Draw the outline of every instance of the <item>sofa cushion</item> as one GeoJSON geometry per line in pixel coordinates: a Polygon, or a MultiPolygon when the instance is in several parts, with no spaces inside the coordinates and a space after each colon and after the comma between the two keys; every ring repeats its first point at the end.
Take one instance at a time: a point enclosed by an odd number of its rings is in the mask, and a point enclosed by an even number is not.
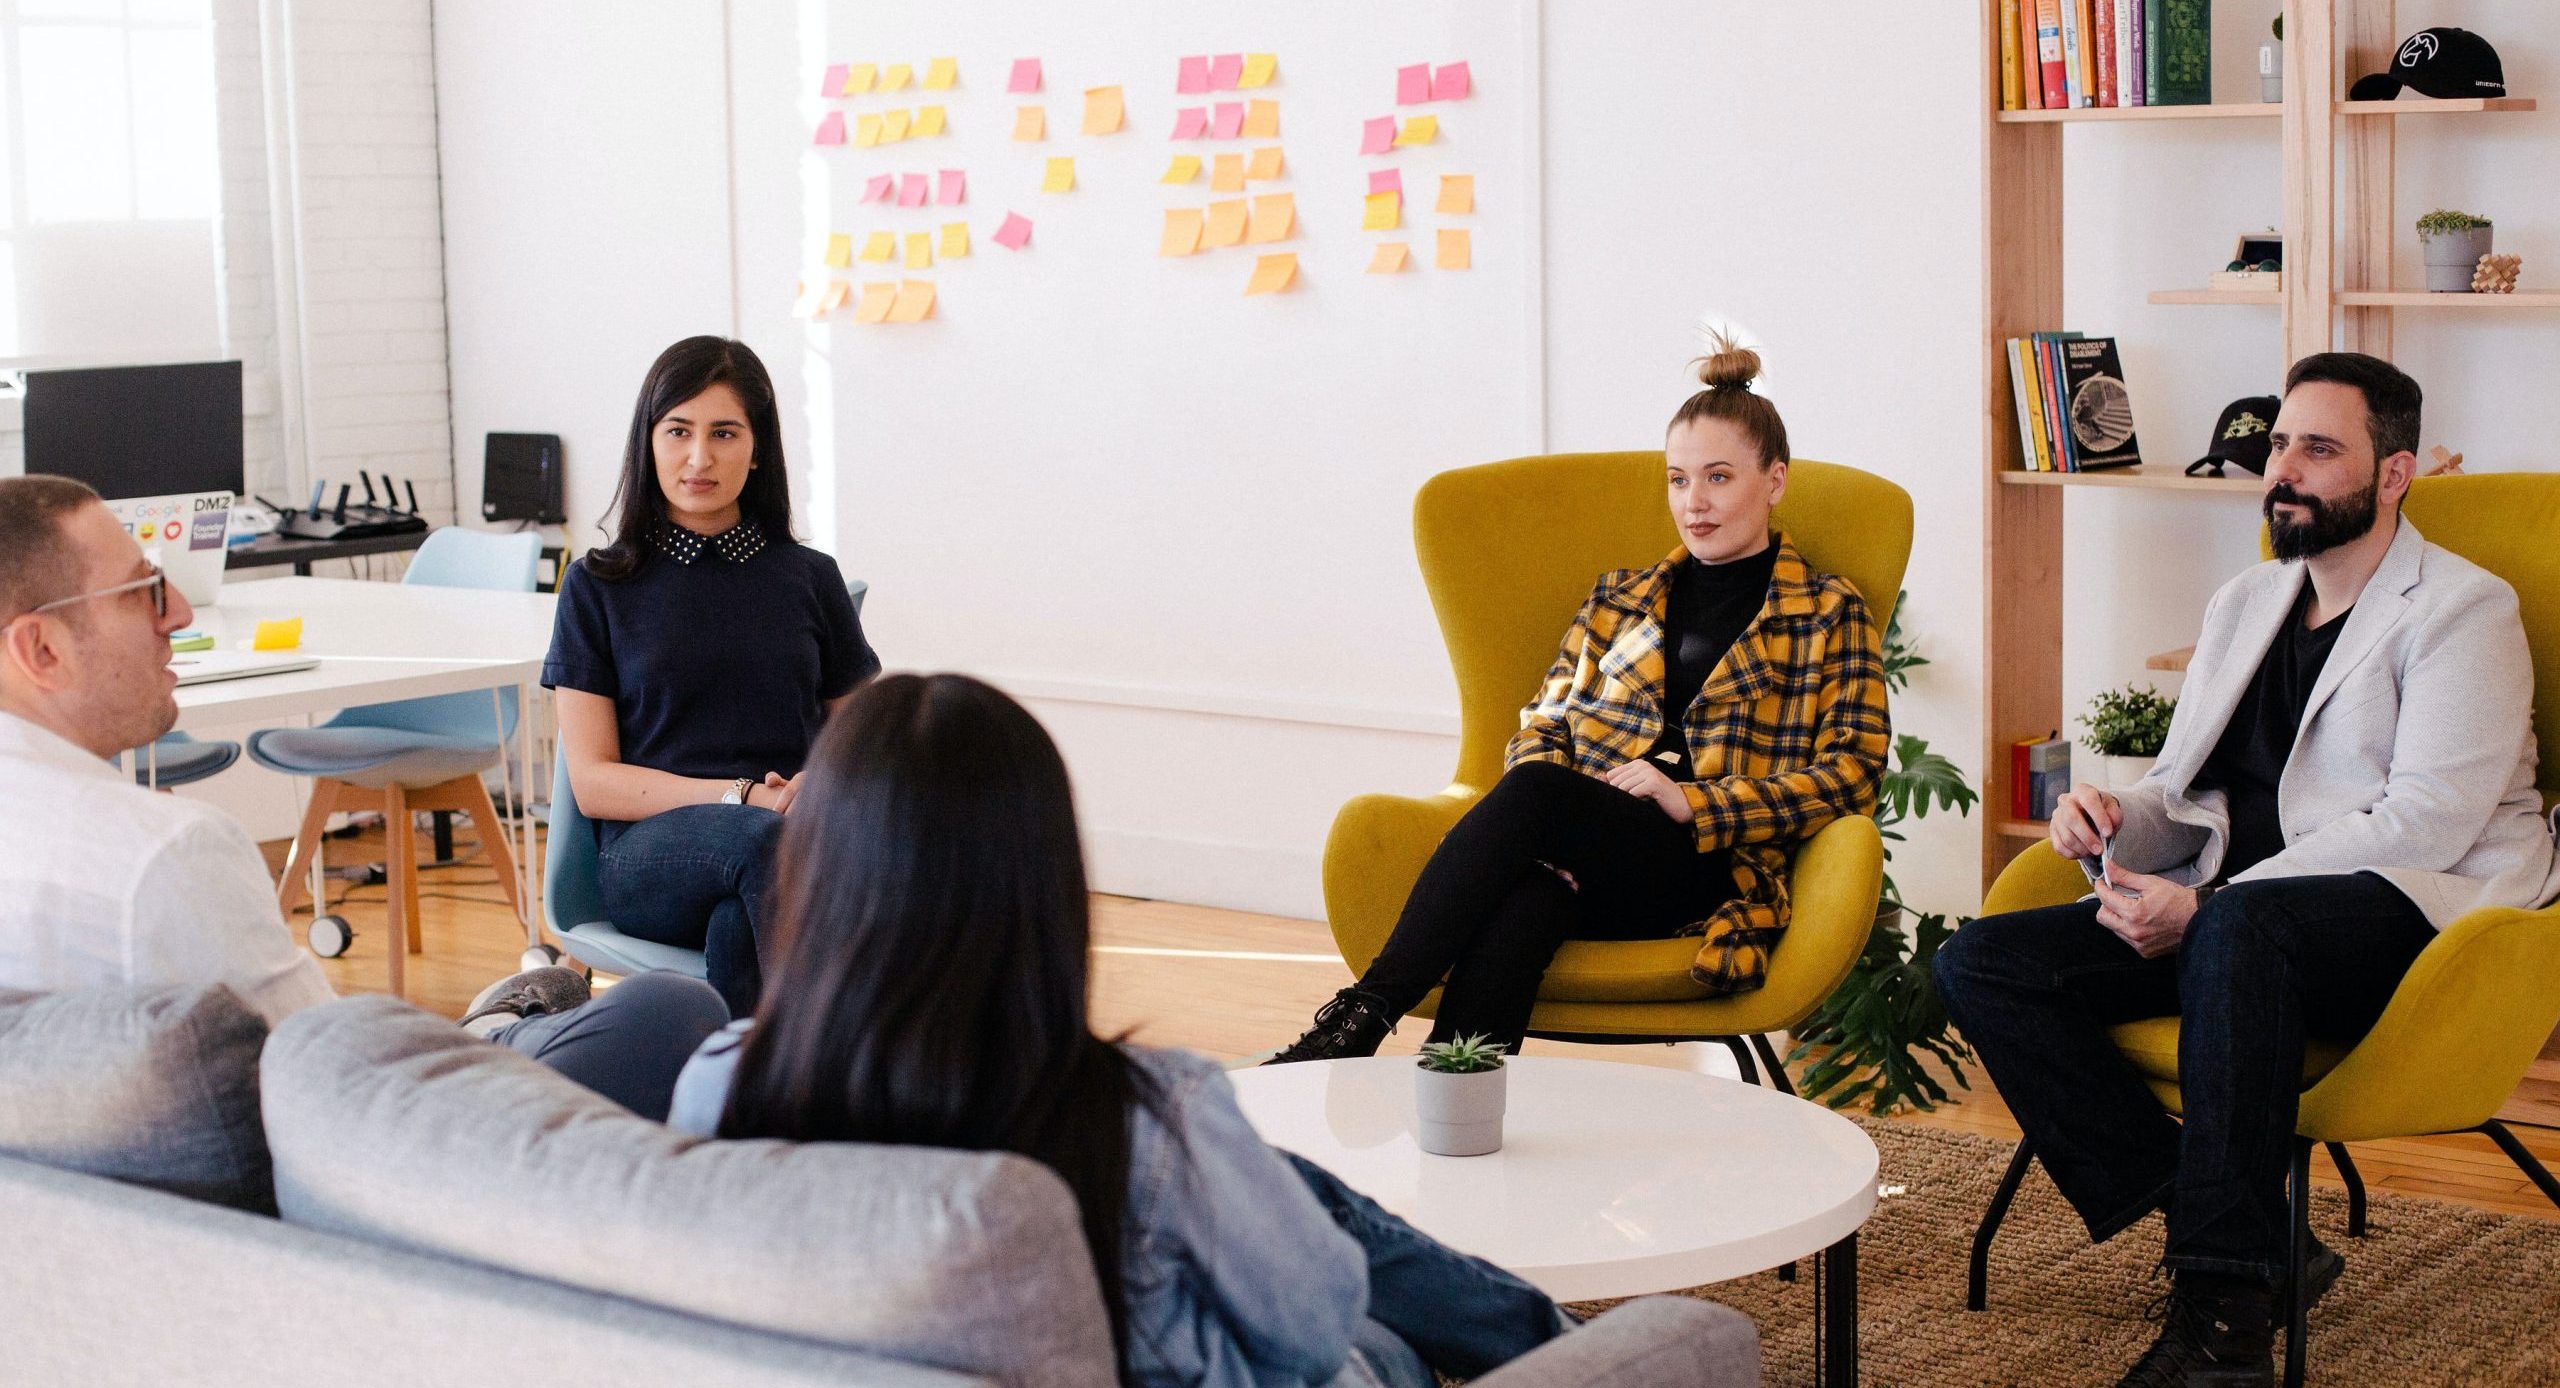
{"type": "Polygon", "coordinates": [[[190,989],[96,988],[53,993],[0,990],[0,1153],[56,1168],[111,1178],[262,1213],[274,1212],[269,1159],[260,1123],[257,1063],[268,1028],[228,987],[215,985],[190,989]]]}
{"type": "Polygon", "coordinates": [[[1107,1323],[1071,1193],[1046,1167],[1009,1155],[873,1145],[694,1140],[640,1118],[506,1049],[477,1041],[440,1019],[380,996],[342,999],[302,1011],[280,1025],[262,1060],[264,1115],[280,1209],[286,1221],[482,1264],[729,1322],[1019,1383],[1113,1385],[1118,1377],[1107,1323]]]}

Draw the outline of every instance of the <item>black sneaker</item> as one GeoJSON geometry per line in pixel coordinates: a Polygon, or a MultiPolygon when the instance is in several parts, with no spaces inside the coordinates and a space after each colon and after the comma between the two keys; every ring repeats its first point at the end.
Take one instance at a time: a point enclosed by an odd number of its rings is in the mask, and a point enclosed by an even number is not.
{"type": "Polygon", "coordinates": [[[1341,990],[1315,1014],[1312,1025],[1295,1043],[1273,1055],[1264,1065],[1372,1056],[1398,1020],[1378,997],[1355,986],[1341,990]]]}
{"type": "Polygon", "coordinates": [[[2119,1382],[2118,1388],[2271,1388],[2275,1381],[2272,1354],[2276,1301],[2275,1291],[2240,1280],[2193,1273],[2180,1273],[2166,1303],[2165,1324],[2159,1338],[2119,1382]]]}
{"type": "Polygon", "coordinates": [[[482,1037],[523,1018],[568,1011],[584,1004],[592,996],[588,980],[575,970],[555,965],[521,972],[495,982],[479,994],[458,1023],[465,1030],[482,1037]]]}
{"type": "MultiPolygon", "coordinates": [[[[2314,1237],[2306,1257],[2304,1282],[2307,1289],[2306,1312],[2311,1306],[2316,1306],[2341,1277],[2343,1270],[2343,1256],[2314,1237]]],[[[2280,1309],[2290,1306],[2290,1286],[2279,1286],[2275,1304],[2280,1309]]]]}

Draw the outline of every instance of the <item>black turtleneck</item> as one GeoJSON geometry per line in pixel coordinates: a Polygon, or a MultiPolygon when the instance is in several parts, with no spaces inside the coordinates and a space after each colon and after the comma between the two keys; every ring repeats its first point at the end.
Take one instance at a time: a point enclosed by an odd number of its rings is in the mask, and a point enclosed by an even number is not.
{"type": "Polygon", "coordinates": [[[1675,781],[1694,780],[1684,728],[1685,715],[1712,671],[1765,605],[1778,551],[1774,541],[1756,554],[1715,565],[1684,556],[1673,571],[1664,624],[1665,685],[1662,703],[1666,726],[1648,756],[1675,781]]]}

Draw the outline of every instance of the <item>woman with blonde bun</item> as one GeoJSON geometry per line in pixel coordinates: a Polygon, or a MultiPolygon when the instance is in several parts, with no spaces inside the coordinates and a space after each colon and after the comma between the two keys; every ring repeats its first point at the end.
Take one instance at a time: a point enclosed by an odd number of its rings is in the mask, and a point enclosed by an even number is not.
{"type": "Polygon", "coordinates": [[[1323,1006],[1309,1030],[1271,1063],[1366,1056],[1433,987],[1444,988],[1431,1040],[1480,1035],[1518,1049],[1542,976],[1565,940],[1699,937],[1691,976],[1701,998],[1756,989],[1787,922],[1786,867],[1794,846],[1833,819],[1873,811],[1889,739],[1879,630],[1849,582],[1814,570],[1770,520],[1787,484],[1788,441],[1776,407],[1751,389],[1760,357],[1719,335],[1697,371],[1703,387],[1674,413],[1664,444],[1668,505],[1682,544],[1657,565],[1601,574],[1507,750],[1505,774],[1447,834],[1420,875],[1389,940],[1360,979],[1323,1006]]]}

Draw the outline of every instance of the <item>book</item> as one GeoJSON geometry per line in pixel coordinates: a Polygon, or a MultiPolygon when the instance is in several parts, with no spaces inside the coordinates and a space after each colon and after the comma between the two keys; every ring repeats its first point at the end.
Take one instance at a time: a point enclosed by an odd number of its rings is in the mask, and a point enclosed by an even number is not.
{"type": "Polygon", "coordinates": [[[2061,794],[2068,789],[2071,742],[2058,736],[2056,731],[2039,737],[2022,738],[2013,743],[2011,754],[2011,817],[2030,820],[2049,820],[2061,794]]]}
{"type": "Polygon", "coordinates": [[[2043,397],[2045,420],[2056,472],[2076,472],[2081,470],[2065,411],[2067,396],[2064,388],[2061,345],[2064,341],[2080,338],[2077,332],[2050,332],[2035,334],[2039,355],[2039,389],[2043,397]]]}
{"type": "Polygon", "coordinates": [[[2138,0],[2114,0],[2114,50],[2116,70],[2115,86],[2119,105],[2130,107],[2145,104],[2140,100],[2139,67],[2135,57],[2133,10],[2138,0]]]}
{"type": "Polygon", "coordinates": [[[2059,342],[2066,434],[2075,471],[2138,465],[2141,461],[2132,407],[2113,337],[2067,339],[2059,342]]]}
{"type": "Polygon", "coordinates": [[[2095,32],[2093,44],[2095,71],[2095,106],[2113,107],[2118,105],[2115,27],[2114,23],[2117,0],[2093,0],[2092,14],[2095,32]]]}
{"type": "Polygon", "coordinates": [[[2128,79],[2131,92],[2131,105],[2148,105],[2146,29],[2150,0],[2128,0],[2132,14],[2126,30],[2131,49],[2128,64],[2128,79]]]}
{"type": "Polygon", "coordinates": [[[2212,98],[2211,69],[2211,0],[2156,0],[2162,12],[2159,38],[2161,50],[2161,80],[2156,104],[2171,105],[2209,104],[2212,98]]]}
{"type": "Polygon", "coordinates": [[[2020,60],[2022,105],[2024,109],[2042,109],[2044,105],[2037,28],[2035,0],[2016,0],[2015,26],[2017,31],[2020,60]]]}
{"type": "Polygon", "coordinates": [[[2001,110],[2022,110],[2022,91],[2020,77],[2019,37],[2017,20],[2018,0],[2000,0],[1999,12],[2000,28],[1999,42],[2000,46],[2001,110]]]}
{"type": "Polygon", "coordinates": [[[2042,108],[2060,109],[2069,106],[2066,90],[2066,67],[2063,62],[2061,16],[2064,0],[2034,0],[2037,41],[2037,70],[2039,74],[2042,108]]]}
{"type": "Polygon", "coordinates": [[[2029,386],[2031,374],[2021,354],[2021,339],[2009,338],[2004,341],[2004,355],[2013,390],[2013,404],[2020,442],[2019,465],[2022,471],[2045,471],[2039,461],[2039,444],[2029,386]]]}
{"type": "Polygon", "coordinates": [[[2077,38],[2077,60],[2083,107],[2094,107],[2096,103],[2095,29],[2094,0],[2077,0],[2078,33],[2077,38]]]}
{"type": "Polygon", "coordinates": [[[2162,59],[2164,51],[2161,40],[2161,22],[2164,0],[2142,0],[2143,43],[2144,81],[2147,104],[2164,104],[2162,93],[2162,59]]]}
{"type": "Polygon", "coordinates": [[[2085,36],[2081,16],[2086,0],[2060,0],[2061,14],[2061,54],[2065,92],[2065,107],[2080,108],[2088,105],[2081,45],[2085,36]]]}

